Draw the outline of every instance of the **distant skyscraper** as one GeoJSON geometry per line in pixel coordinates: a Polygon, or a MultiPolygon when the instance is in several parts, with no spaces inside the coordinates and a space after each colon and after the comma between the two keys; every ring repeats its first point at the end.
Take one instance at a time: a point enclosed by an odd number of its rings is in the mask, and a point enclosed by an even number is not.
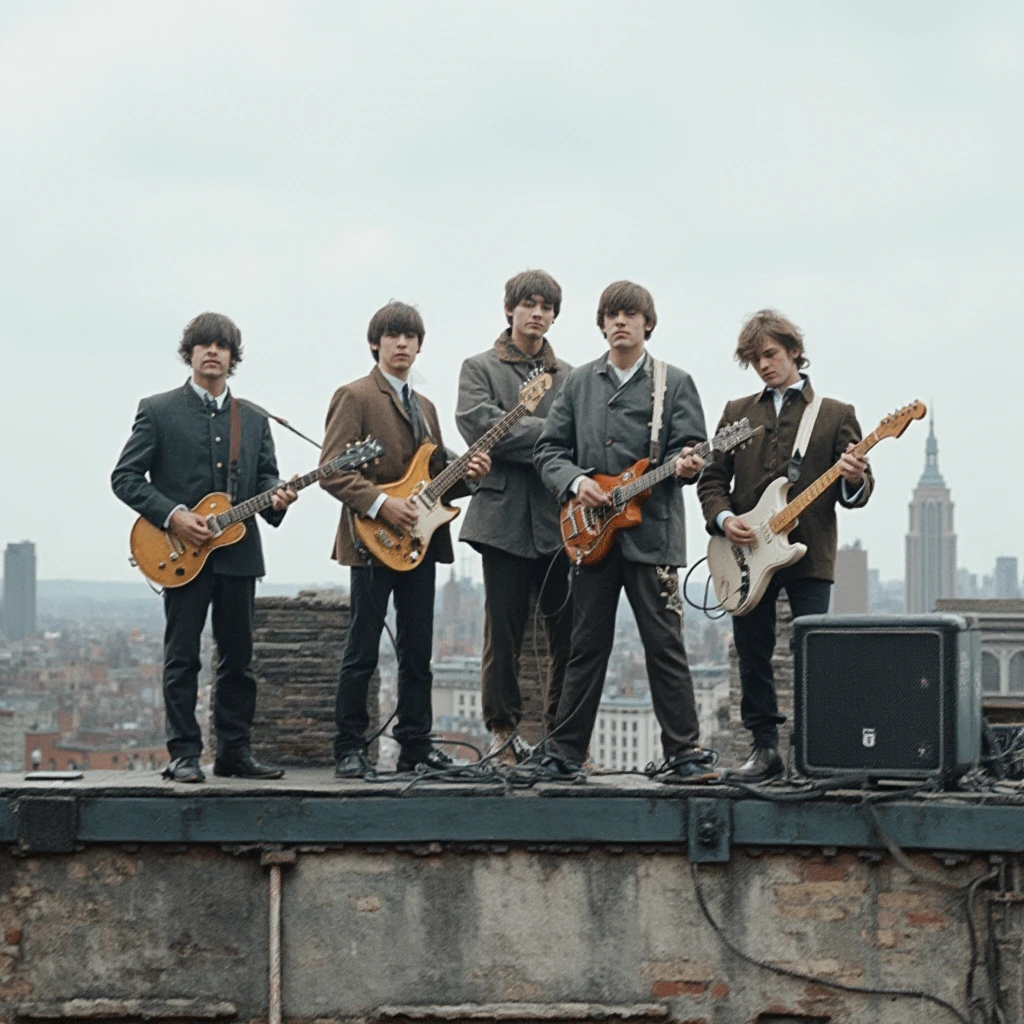
{"type": "Polygon", "coordinates": [[[1017,599],[1021,596],[1018,581],[1019,574],[1018,567],[1018,559],[1014,557],[997,557],[995,564],[994,579],[994,596],[998,599],[1017,599]]]}
{"type": "Polygon", "coordinates": [[[16,640],[34,636],[36,632],[36,559],[34,543],[26,542],[8,544],[4,557],[4,580],[2,610],[0,617],[0,630],[7,639],[16,640]]]}
{"type": "Polygon", "coordinates": [[[832,611],[836,613],[866,613],[869,609],[869,580],[867,552],[857,539],[852,546],[845,546],[837,551],[835,570],[835,586],[833,590],[832,611]]]}
{"type": "Polygon", "coordinates": [[[906,538],[905,604],[908,613],[933,612],[936,599],[956,596],[956,535],[954,529],[954,506],[948,489],[938,467],[938,447],[932,418],[926,446],[926,461],[924,471],[913,494],[909,507],[909,528],[906,538]]]}

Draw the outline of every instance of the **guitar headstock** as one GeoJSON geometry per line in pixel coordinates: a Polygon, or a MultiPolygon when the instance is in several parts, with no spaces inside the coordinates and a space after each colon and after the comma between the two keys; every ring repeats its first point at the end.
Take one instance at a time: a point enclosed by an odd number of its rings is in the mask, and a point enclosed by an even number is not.
{"type": "Polygon", "coordinates": [[[927,408],[923,402],[917,400],[888,415],[882,419],[875,431],[879,439],[886,437],[899,438],[908,427],[911,421],[921,419],[927,414],[927,408]]]}
{"type": "Polygon", "coordinates": [[[552,386],[551,375],[538,367],[526,379],[520,389],[519,396],[520,403],[531,413],[536,409],[544,395],[552,386]]]}
{"type": "Polygon", "coordinates": [[[383,444],[377,439],[369,436],[361,442],[347,444],[344,452],[333,461],[336,465],[336,469],[351,469],[362,465],[380,457],[384,452],[383,444]]]}
{"type": "Polygon", "coordinates": [[[748,418],[744,418],[727,425],[717,432],[715,436],[709,442],[712,450],[724,453],[747,444],[765,431],[762,425],[752,429],[748,418]]]}

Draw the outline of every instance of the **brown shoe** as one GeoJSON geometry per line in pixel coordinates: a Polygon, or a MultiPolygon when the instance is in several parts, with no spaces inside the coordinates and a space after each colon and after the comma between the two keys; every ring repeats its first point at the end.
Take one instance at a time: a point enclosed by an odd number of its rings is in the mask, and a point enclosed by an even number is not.
{"type": "Polygon", "coordinates": [[[484,756],[489,758],[491,763],[503,767],[515,767],[518,763],[514,741],[514,730],[507,726],[495,726],[492,732],[492,740],[484,756]]]}

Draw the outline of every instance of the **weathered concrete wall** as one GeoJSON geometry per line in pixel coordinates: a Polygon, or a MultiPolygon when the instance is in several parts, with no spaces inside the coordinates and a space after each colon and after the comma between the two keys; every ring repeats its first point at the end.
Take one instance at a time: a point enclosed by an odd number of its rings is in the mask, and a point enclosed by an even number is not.
{"type": "MultiPolygon", "coordinates": [[[[285,1019],[381,1019],[381,1006],[521,1003],[523,1019],[538,1019],[537,1004],[572,1002],[626,1006],[664,1004],[672,1021],[719,1024],[749,1021],[874,1021],[891,1024],[956,1020],[946,1009],[917,1000],[853,995],[782,977],[744,962],[729,953],[699,912],[688,860],[681,852],[586,848],[560,853],[521,849],[453,850],[429,847],[410,850],[348,848],[299,853],[296,865],[284,870],[283,981],[285,1019]]],[[[194,848],[181,852],[90,848],[71,856],[21,858],[0,854],[0,1021],[96,1016],[98,998],[122,1001],[105,1019],[138,1019],[180,998],[194,1001],[186,1020],[219,1014],[247,1021],[267,1015],[268,875],[255,854],[194,848]]],[[[969,953],[964,894],[917,880],[888,858],[876,863],[852,854],[736,853],[727,865],[699,868],[700,883],[723,930],[743,951],[774,964],[852,984],[928,991],[962,1008],[969,953]]],[[[1012,915],[1000,927],[1007,1020],[1020,1024],[1020,918],[1012,915]]],[[[946,870],[930,856],[913,856],[917,868],[960,883],[989,870],[981,858],[946,870]]],[[[983,889],[976,918],[982,922],[987,899],[983,889]]]]}

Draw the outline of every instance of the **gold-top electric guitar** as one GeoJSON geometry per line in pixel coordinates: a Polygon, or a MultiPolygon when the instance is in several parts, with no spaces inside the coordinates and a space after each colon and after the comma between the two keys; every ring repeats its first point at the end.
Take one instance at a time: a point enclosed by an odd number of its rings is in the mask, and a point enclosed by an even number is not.
{"type": "MultiPolygon", "coordinates": [[[[735,616],[745,615],[759,603],[775,572],[798,561],[808,550],[803,543],[789,543],[788,534],[797,524],[798,516],[837,481],[839,475],[838,462],[787,504],[790,482],[786,477],[780,477],[770,483],[753,509],[740,515],[739,519],[754,530],[757,540],[751,545],[735,545],[722,534],[710,538],[707,555],[708,568],[719,605],[735,616]]],[[[912,421],[925,417],[926,407],[921,401],[915,401],[882,419],[877,428],[852,449],[859,456],[863,456],[884,437],[901,437],[912,421]]]]}
{"type": "Polygon", "coordinates": [[[429,442],[422,444],[409,463],[404,474],[399,480],[378,486],[387,496],[412,500],[418,511],[417,523],[410,531],[404,531],[386,522],[381,517],[354,516],[354,529],[359,540],[370,555],[389,568],[399,571],[411,570],[421,563],[434,533],[441,526],[450,522],[459,515],[460,509],[442,504],[442,496],[455,484],[468,474],[470,460],[476,453],[486,453],[526,415],[534,411],[552,384],[551,375],[537,370],[526,379],[520,389],[518,404],[474,443],[463,455],[454,460],[432,480],[429,474],[430,459],[437,446],[429,442]]]}
{"type": "MultiPolygon", "coordinates": [[[[649,458],[642,458],[618,475],[593,474],[592,478],[611,498],[611,506],[587,507],[576,497],[563,504],[560,523],[564,547],[569,558],[575,564],[592,565],[602,561],[609,552],[619,531],[637,526],[642,522],[642,504],[650,497],[652,487],[675,473],[675,458],[648,472],[649,458]]],[[[744,418],[723,428],[713,438],[694,447],[693,454],[703,458],[716,451],[723,453],[745,444],[762,431],[762,427],[751,430],[748,419],[744,418]]]]}
{"type": "MultiPolygon", "coordinates": [[[[150,580],[164,587],[173,588],[185,585],[198,576],[212,550],[238,543],[247,533],[244,520],[270,506],[275,492],[280,488],[274,487],[232,507],[228,494],[213,491],[196,504],[192,511],[204,518],[213,535],[198,548],[168,529],[158,528],[142,517],[137,519],[130,533],[131,564],[138,567],[150,580]]],[[[286,484],[297,491],[319,480],[342,470],[355,468],[381,456],[384,449],[378,440],[369,438],[361,443],[349,446],[344,453],[315,470],[286,484]]]]}

